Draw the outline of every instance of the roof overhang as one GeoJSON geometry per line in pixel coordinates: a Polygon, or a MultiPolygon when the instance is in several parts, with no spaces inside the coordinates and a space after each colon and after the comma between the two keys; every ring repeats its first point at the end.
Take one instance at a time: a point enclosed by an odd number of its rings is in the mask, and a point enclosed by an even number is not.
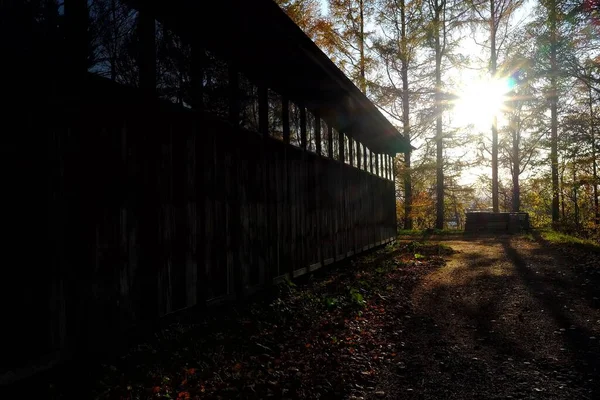
{"type": "Polygon", "coordinates": [[[184,0],[159,1],[155,0],[127,0],[137,9],[145,9],[152,13],[156,19],[192,43],[198,43],[236,64],[242,72],[255,81],[265,83],[271,88],[316,111],[333,126],[364,144],[373,152],[392,155],[412,150],[410,144],[375,106],[272,0],[222,0],[211,2],[184,0]]]}

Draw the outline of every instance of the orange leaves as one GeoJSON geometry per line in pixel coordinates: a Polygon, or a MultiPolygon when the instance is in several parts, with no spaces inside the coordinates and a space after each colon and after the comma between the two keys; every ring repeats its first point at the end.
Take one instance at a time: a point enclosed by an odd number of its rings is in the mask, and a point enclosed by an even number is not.
{"type": "Polygon", "coordinates": [[[191,398],[190,393],[186,391],[183,391],[178,393],[177,399],[188,400],[191,398]]]}

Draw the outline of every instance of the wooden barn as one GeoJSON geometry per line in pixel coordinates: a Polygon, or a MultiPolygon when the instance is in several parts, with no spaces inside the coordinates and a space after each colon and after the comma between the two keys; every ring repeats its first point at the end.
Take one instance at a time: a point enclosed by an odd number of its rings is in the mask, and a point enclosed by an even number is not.
{"type": "Polygon", "coordinates": [[[0,3],[1,74],[4,102],[2,157],[5,241],[3,292],[5,339],[2,344],[0,375],[5,382],[19,375],[22,367],[45,366],[87,350],[96,350],[106,337],[184,308],[240,299],[271,284],[309,272],[393,240],[396,233],[395,190],[392,157],[410,145],[365,96],[271,0],[168,1],[68,0],[63,2],[7,0],[0,3]]]}

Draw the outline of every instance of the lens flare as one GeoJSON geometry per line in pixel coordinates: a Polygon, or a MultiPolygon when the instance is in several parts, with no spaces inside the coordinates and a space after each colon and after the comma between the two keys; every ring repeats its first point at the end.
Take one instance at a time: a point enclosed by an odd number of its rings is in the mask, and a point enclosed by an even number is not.
{"type": "Polygon", "coordinates": [[[487,79],[475,80],[466,85],[462,91],[458,93],[458,98],[455,103],[453,113],[454,123],[459,126],[472,126],[480,130],[490,128],[494,117],[499,115],[504,108],[507,95],[514,87],[516,83],[515,79],[506,78],[501,79],[487,79]]]}

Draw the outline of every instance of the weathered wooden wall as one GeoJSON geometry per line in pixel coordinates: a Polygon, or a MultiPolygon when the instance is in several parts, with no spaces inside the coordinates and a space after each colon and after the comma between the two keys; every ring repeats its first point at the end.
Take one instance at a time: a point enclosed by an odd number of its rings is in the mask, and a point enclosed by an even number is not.
{"type": "Polygon", "coordinates": [[[12,299],[16,315],[29,316],[24,324],[15,326],[2,368],[6,369],[29,358],[99,347],[107,338],[135,325],[183,308],[240,298],[286,277],[298,276],[393,239],[396,231],[394,183],[390,173],[385,178],[343,162],[343,146],[340,161],[293,146],[271,136],[249,131],[204,113],[187,110],[167,102],[148,102],[131,94],[138,90],[100,82],[90,86],[84,105],[45,107],[29,110],[30,130],[42,155],[42,163],[28,173],[32,184],[45,183],[33,190],[48,208],[40,213],[48,218],[48,230],[32,231],[32,240],[43,242],[44,254],[38,257],[41,262],[16,277],[10,284],[17,288],[12,299]]]}

